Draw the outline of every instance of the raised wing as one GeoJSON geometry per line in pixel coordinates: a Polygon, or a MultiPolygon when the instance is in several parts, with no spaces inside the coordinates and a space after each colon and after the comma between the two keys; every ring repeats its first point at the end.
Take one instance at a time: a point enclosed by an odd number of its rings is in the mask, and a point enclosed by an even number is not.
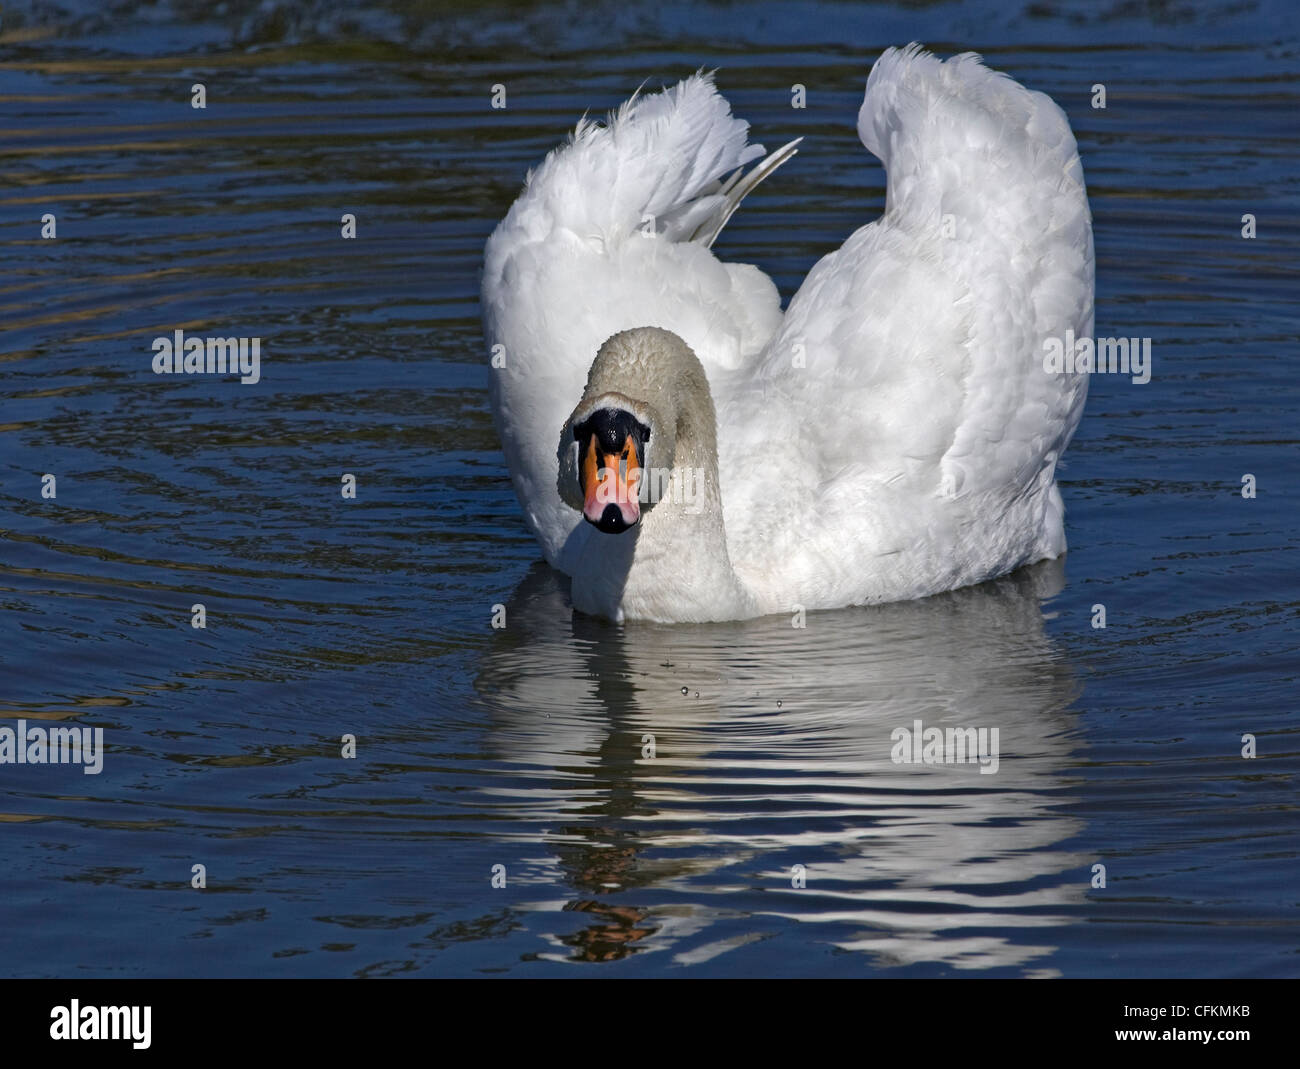
{"type": "Polygon", "coordinates": [[[803,283],[755,373],[723,393],[719,437],[726,523],[737,569],[750,584],[770,591],[769,611],[789,611],[781,600],[811,605],[908,597],[976,580],[1065,549],[1054,467],[1079,422],[1088,376],[1045,371],[1044,340],[1092,334],[1093,256],[1090,216],[1075,141],[1063,112],[1045,94],[1031,92],[968,53],[943,62],[911,46],[885,52],[870,74],[857,128],[863,142],[886,165],[886,212],[817,264],[803,283]],[[764,577],[781,574],[790,582],[774,585],[764,577]]]}
{"type": "Polygon", "coordinates": [[[482,291],[485,332],[493,363],[490,398],[509,468],[528,523],[550,563],[567,571],[590,531],[558,497],[556,452],[561,426],[581,395],[590,365],[601,343],[620,330],[650,325],[671,329],[690,344],[710,373],[751,363],[773,335],[781,316],[776,287],[756,267],[720,263],[708,248],[744,194],[795,150],[790,144],[743,177],[737,169],[763,155],[763,146],[747,144],[747,124],[733,117],[708,75],[698,74],[661,93],[634,97],[603,125],[586,121],[527,178],[525,189],[487,243],[482,291]]]}

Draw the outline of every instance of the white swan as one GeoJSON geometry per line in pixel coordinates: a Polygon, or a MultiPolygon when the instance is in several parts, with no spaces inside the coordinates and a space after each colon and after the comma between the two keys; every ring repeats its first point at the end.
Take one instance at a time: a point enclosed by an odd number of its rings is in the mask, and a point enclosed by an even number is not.
{"type": "Polygon", "coordinates": [[[1092,336],[1094,267],[1090,214],[1074,137],[1059,107],[967,54],[941,62],[916,46],[886,51],[872,69],[858,118],[858,135],[889,172],[885,213],[816,264],[782,315],[775,285],[756,267],[719,262],[708,248],[744,194],[795,150],[792,142],[741,179],[721,180],[764,153],[702,73],[660,94],[632,98],[604,127],[586,121],[540,165],[487,244],[482,294],[486,338],[492,354],[491,404],[516,492],[548,563],[571,575],[574,607],[618,620],[712,621],[914,598],[982,581],[1064,551],[1063,509],[1054,469],[1082,414],[1088,375],[1048,372],[1043,362],[1045,339],[1092,336]]]}

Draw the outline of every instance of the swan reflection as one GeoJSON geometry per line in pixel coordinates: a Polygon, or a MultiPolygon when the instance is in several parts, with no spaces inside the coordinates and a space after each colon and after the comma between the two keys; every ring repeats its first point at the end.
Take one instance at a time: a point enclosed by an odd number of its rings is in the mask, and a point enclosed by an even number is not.
{"type": "Polygon", "coordinates": [[[1080,831],[1080,820],[1062,815],[1076,735],[1070,706],[1079,688],[1063,653],[1044,633],[1042,601],[1061,589],[1061,562],[1046,562],[991,583],[919,601],[807,615],[804,628],[788,615],[716,625],[614,624],[572,613],[559,575],[538,564],[507,603],[507,628],[494,634],[475,683],[491,732],[486,748],[511,767],[490,786],[496,812],[525,830],[513,838],[545,847],[516,881],[571,890],[565,902],[531,900],[527,909],[585,914],[585,924],[558,924],[539,956],[576,961],[612,961],[636,952],[668,952],[681,964],[695,964],[759,939],[777,917],[802,923],[801,938],[871,955],[878,966],[940,961],[957,968],[1026,967],[1055,948],[1029,931],[1071,924],[1087,889],[1087,859],[1060,846],[1080,831]],[[1001,749],[996,774],[981,773],[981,764],[895,764],[891,734],[918,722],[940,728],[997,728],[1001,749]],[[724,891],[744,912],[712,908],[724,891]],[[806,887],[791,886],[795,865],[806,867],[806,887]]]}

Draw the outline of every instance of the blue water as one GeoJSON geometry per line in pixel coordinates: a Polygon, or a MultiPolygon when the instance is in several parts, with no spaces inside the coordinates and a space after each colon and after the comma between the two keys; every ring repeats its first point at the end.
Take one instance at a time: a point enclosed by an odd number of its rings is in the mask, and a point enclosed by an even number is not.
{"type": "Polygon", "coordinates": [[[103,768],[0,764],[0,974],[15,976],[345,975],[1292,976],[1299,974],[1296,676],[1300,675],[1300,438],[1297,434],[1300,24],[1288,3],[810,5],[489,3],[464,16],[435,5],[224,4],[211,16],[181,5],[85,3],[6,4],[0,33],[0,722],[103,729],[103,768]],[[884,174],[853,131],[864,79],[880,49],[918,39],[943,54],[970,49],[1063,105],[1077,133],[1096,222],[1098,335],[1153,338],[1152,381],[1098,375],[1061,477],[1071,550],[1065,560],[920,603],[812,614],[801,632],[786,617],[707,627],[616,626],[574,615],[523,527],[489,417],[476,291],[483,243],[534,165],[581,116],[704,66],[769,148],[802,134],[801,154],[748,200],[715,246],[723,258],[760,264],[789,297],[810,265],[883,208],[884,174]],[[262,338],[261,382],[151,373],[152,339],[178,330],[262,338]],[[891,762],[890,731],[915,721],[1000,727],[1000,769],[891,762]],[[495,83],[509,88],[504,112],[487,106],[495,83]],[[794,82],[808,87],[807,109],[789,107],[794,82]],[[357,216],[357,239],[340,238],[342,214],[357,216]],[[190,108],[192,84],[206,85],[207,109],[190,108]]]}

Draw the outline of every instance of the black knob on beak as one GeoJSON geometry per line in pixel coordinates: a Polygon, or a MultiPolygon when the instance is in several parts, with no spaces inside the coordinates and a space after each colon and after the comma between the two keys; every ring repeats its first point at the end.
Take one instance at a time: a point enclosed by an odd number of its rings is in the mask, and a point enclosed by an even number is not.
{"type": "Polygon", "coordinates": [[[600,520],[596,525],[598,529],[606,533],[620,533],[626,530],[629,526],[625,521],[618,506],[611,503],[606,506],[600,520]]]}

